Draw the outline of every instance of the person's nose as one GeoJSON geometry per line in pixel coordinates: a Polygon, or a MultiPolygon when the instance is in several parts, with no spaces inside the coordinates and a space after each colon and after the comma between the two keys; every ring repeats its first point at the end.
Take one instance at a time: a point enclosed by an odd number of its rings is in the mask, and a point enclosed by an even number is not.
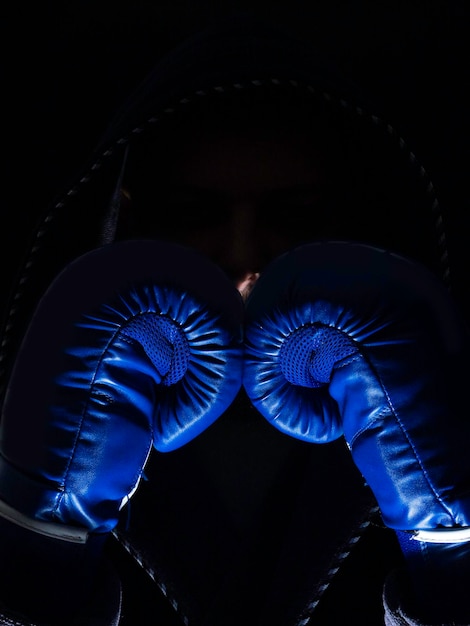
{"type": "Polygon", "coordinates": [[[257,230],[256,209],[251,203],[240,203],[232,208],[227,231],[223,244],[222,257],[222,264],[230,278],[235,282],[242,295],[253,286],[259,276],[261,260],[257,230]]]}
{"type": "Polygon", "coordinates": [[[238,204],[231,209],[230,217],[227,223],[228,228],[224,238],[222,255],[224,265],[233,278],[235,278],[242,274],[259,271],[259,253],[256,238],[256,220],[255,209],[252,205],[248,204],[238,204]]]}

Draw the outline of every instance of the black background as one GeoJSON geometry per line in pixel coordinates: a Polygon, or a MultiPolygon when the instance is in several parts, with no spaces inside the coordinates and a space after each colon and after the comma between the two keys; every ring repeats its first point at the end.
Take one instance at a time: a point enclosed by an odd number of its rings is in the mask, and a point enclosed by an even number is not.
{"type": "Polygon", "coordinates": [[[469,14],[466,0],[446,0],[379,2],[324,0],[201,2],[186,0],[103,2],[86,0],[5,5],[1,10],[3,152],[2,210],[4,217],[0,244],[8,253],[3,264],[4,275],[14,268],[19,256],[17,242],[23,239],[38,213],[44,209],[91,152],[115,107],[144,77],[161,55],[184,38],[224,15],[247,10],[308,37],[318,48],[318,53],[336,63],[346,75],[375,97],[390,121],[405,138],[434,183],[441,203],[449,213],[451,248],[460,273],[466,265],[467,249],[469,142],[468,104],[469,14]]]}

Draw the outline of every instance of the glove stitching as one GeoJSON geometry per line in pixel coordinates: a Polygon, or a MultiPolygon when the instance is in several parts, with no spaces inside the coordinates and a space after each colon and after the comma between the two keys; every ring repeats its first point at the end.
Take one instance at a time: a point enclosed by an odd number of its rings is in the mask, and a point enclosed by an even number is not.
{"type": "Polygon", "coordinates": [[[450,508],[445,503],[439,493],[434,486],[429,474],[421,457],[412,439],[394,407],[391,398],[381,383],[383,389],[390,407],[392,414],[404,435],[409,445],[418,464],[424,478],[428,486],[436,501],[446,513],[455,525],[457,522],[450,508]]]}
{"type": "Polygon", "coordinates": [[[360,360],[363,356],[358,352],[355,353],[350,355],[346,357],[342,360],[335,363],[334,370],[338,370],[360,360]]]}
{"type": "Polygon", "coordinates": [[[114,332],[102,351],[95,367],[88,391],[87,399],[83,410],[76,428],[76,434],[69,458],[64,473],[61,487],[57,497],[56,503],[52,511],[52,517],[56,516],[62,502],[67,492],[67,483],[82,433],[84,423],[88,414],[90,400],[96,381],[98,372],[100,369],[107,353],[114,342],[119,335],[124,324],[122,324],[114,332]]]}
{"type": "Polygon", "coordinates": [[[456,521],[454,516],[443,500],[434,486],[414,443],[395,408],[391,398],[372,364],[367,360],[368,365],[374,372],[376,380],[378,381],[386,399],[387,403],[374,419],[368,422],[365,427],[356,432],[350,443],[352,449],[356,440],[374,426],[384,417],[392,416],[402,432],[426,482],[430,491],[433,495],[436,501],[443,509],[455,525],[456,521]]]}

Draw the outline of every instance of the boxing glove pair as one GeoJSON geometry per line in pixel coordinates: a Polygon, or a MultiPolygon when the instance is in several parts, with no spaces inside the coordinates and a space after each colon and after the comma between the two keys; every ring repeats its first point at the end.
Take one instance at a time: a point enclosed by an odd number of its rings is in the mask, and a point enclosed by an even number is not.
{"type": "MultiPolygon", "coordinates": [[[[376,497],[385,524],[397,531],[420,595],[438,571],[437,587],[442,597],[434,611],[453,611],[461,595],[443,588],[441,571],[448,572],[460,590],[469,579],[470,469],[467,452],[470,428],[463,404],[468,340],[466,327],[444,286],[423,267],[386,251],[351,243],[334,242],[305,246],[280,257],[264,272],[245,305],[221,272],[192,251],[159,242],[125,242],[90,253],[65,269],[46,293],[34,317],[15,366],[2,417],[0,444],[0,516],[7,528],[0,546],[10,570],[15,568],[11,547],[26,532],[25,557],[34,554],[40,571],[46,536],[63,569],[67,569],[66,545],[84,564],[74,570],[85,595],[101,551],[102,541],[117,522],[121,508],[136,489],[152,446],[162,451],[173,450],[199,435],[231,404],[242,384],[257,410],[279,430],[304,441],[322,444],[344,436],[355,462],[376,497]]],[[[50,591],[56,623],[65,623],[68,602],[59,607],[57,588],[50,591]]],[[[37,610],[38,595],[31,594],[26,607],[31,614],[37,610]]],[[[14,597],[15,575],[1,583],[14,597]]],[[[57,567],[53,586],[65,586],[57,567]]],[[[16,601],[25,606],[24,593],[16,601]]]]}

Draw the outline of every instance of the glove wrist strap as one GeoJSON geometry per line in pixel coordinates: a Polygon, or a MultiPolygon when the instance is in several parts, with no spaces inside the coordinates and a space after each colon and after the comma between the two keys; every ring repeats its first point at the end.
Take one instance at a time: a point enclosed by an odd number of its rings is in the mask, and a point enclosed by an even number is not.
{"type": "Polygon", "coordinates": [[[449,529],[448,528],[428,530],[417,530],[412,532],[411,537],[412,539],[428,543],[445,544],[457,544],[470,542],[470,527],[449,529]]]}
{"type": "Polygon", "coordinates": [[[414,597],[415,606],[421,617],[432,623],[448,623],[452,620],[456,620],[460,623],[470,624],[470,608],[468,602],[468,590],[470,586],[470,541],[459,538],[452,542],[453,533],[452,529],[443,529],[440,542],[432,541],[417,540],[416,534],[404,531],[395,531],[404,555],[414,597]]]}
{"type": "Polygon", "coordinates": [[[70,527],[66,527],[63,533],[59,532],[59,524],[38,522],[23,524],[28,518],[2,503],[2,514],[0,518],[0,603],[33,621],[58,626],[70,626],[75,623],[75,616],[80,614],[91,598],[103,560],[103,551],[108,534],[86,533],[87,541],[76,541],[77,537],[70,533],[70,527]],[[45,529],[52,530],[52,534],[43,533],[45,529]]]}
{"type": "Polygon", "coordinates": [[[44,536],[70,542],[81,544],[85,544],[88,538],[88,533],[86,529],[62,524],[56,524],[52,522],[47,522],[33,519],[21,513],[1,500],[0,501],[0,517],[22,528],[44,536]]]}

